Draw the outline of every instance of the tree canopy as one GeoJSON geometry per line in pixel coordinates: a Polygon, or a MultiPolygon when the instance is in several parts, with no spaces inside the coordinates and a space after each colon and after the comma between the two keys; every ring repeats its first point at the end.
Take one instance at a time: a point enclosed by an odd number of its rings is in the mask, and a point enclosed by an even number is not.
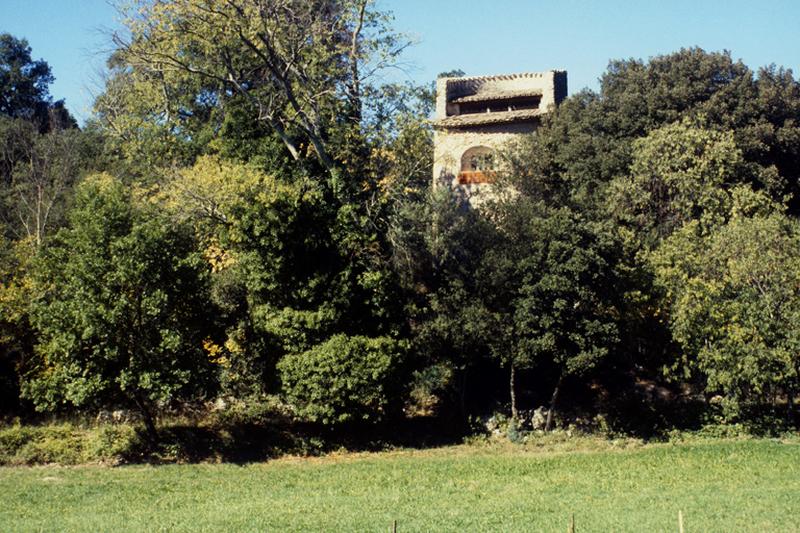
{"type": "Polygon", "coordinates": [[[726,53],[691,48],[646,59],[611,60],[597,91],[581,90],[541,117],[539,128],[501,152],[492,195],[472,209],[457,189],[432,186],[434,85],[384,82],[377,74],[395,63],[408,41],[391,28],[391,16],[370,0],[134,0],[121,8],[124,29],[115,35],[106,82],[90,120],[79,130],[48,93],[53,75],[45,60],[34,60],[26,40],[0,34],[0,375],[5,409],[91,414],[98,409],[128,405],[140,410],[153,438],[159,414],[171,410],[239,417],[225,406],[254,405],[258,423],[317,429],[325,434],[410,417],[439,417],[462,429],[493,411],[510,412],[514,428],[534,429],[530,410],[543,407],[550,413],[542,429],[608,418],[616,430],[645,427],[653,432],[691,423],[675,414],[694,408],[695,421],[752,421],[783,410],[791,421],[800,383],[797,353],[800,146],[800,85],[789,70],[773,66],[752,70],[726,53]]]}

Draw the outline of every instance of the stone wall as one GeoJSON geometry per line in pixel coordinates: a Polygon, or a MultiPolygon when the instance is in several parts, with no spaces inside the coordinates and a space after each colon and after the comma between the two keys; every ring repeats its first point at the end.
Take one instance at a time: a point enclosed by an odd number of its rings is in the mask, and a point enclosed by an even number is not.
{"type": "Polygon", "coordinates": [[[536,124],[524,123],[496,125],[464,131],[460,130],[435,130],[434,135],[434,160],[433,164],[434,180],[434,186],[447,185],[454,187],[460,187],[467,198],[472,198],[488,191],[492,185],[484,183],[459,184],[457,177],[461,169],[461,159],[465,152],[471,148],[479,146],[485,146],[494,150],[499,151],[518,135],[535,132],[536,124]]]}

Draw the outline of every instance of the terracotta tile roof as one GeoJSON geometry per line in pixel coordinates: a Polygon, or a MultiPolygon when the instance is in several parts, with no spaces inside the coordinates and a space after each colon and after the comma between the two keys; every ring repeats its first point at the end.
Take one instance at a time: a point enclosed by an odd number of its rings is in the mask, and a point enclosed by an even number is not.
{"type": "Polygon", "coordinates": [[[449,101],[452,103],[460,103],[477,102],[493,100],[504,100],[525,97],[543,96],[543,91],[539,89],[528,89],[526,90],[518,90],[512,91],[494,90],[479,92],[475,94],[458,97],[449,101]]]}
{"type": "Polygon", "coordinates": [[[478,76],[462,77],[444,78],[451,82],[459,82],[468,83],[478,81],[478,82],[493,81],[510,80],[522,78],[540,78],[550,72],[558,73],[566,71],[560,70],[550,70],[552,71],[540,72],[527,72],[511,74],[498,75],[478,76]]]}
{"type": "Polygon", "coordinates": [[[539,109],[532,110],[523,110],[483,113],[466,114],[448,117],[434,121],[434,127],[441,128],[456,128],[485,125],[508,123],[531,120],[539,117],[542,113],[539,109]]]}

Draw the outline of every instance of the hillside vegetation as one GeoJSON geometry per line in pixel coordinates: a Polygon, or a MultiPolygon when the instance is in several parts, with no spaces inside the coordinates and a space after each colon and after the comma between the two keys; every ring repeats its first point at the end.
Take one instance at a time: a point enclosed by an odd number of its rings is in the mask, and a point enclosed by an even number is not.
{"type": "Polygon", "coordinates": [[[208,439],[208,450],[328,450],[339,443],[358,450],[395,442],[386,428],[425,425],[425,431],[403,433],[402,444],[440,442],[498,428],[516,442],[532,432],[575,429],[662,439],[672,431],[734,425],[759,435],[796,430],[800,366],[800,85],[791,71],[775,65],[753,70],[727,53],[688,48],[646,59],[611,60],[597,91],[580,90],[543,116],[537,132],[497,155],[496,199],[469,210],[456,190],[431,187],[433,84],[386,83],[380,73],[401,61],[407,40],[391,28],[391,16],[367,0],[133,0],[124,10],[92,117],[81,128],[48,92],[53,75],[21,37],[0,34],[0,126],[0,409],[8,434],[29,438],[0,452],[8,462],[47,462],[25,459],[49,435],[75,435],[58,421],[74,421],[87,443],[77,457],[104,457],[117,436],[139,447],[134,459],[181,457],[189,436],[208,439]],[[107,414],[116,412],[131,426],[102,428],[107,414]],[[13,429],[52,420],[54,428],[13,429]],[[248,441],[253,430],[267,441],[248,441]]]}

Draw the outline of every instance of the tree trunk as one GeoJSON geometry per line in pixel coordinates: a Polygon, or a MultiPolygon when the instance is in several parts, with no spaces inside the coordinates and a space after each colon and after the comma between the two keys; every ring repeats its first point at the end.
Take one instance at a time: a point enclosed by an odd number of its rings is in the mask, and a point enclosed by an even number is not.
{"type": "Polygon", "coordinates": [[[559,377],[559,378],[552,395],[545,426],[545,431],[550,431],[552,427],[553,418],[558,395],[563,379],[563,375],[559,377]]]}
{"type": "Polygon", "coordinates": [[[351,75],[349,101],[350,99],[350,118],[353,124],[360,124],[362,119],[361,99],[361,95],[359,73],[359,51],[358,47],[360,35],[364,24],[365,13],[368,2],[367,0],[362,0],[358,6],[358,21],[355,28],[352,33],[351,38],[350,65],[351,75]]]}
{"type": "Polygon", "coordinates": [[[138,391],[134,396],[134,400],[142,417],[148,439],[152,445],[158,444],[158,433],[153,415],[147,404],[146,400],[142,396],[138,391]]]}
{"type": "Polygon", "coordinates": [[[459,394],[459,406],[462,420],[466,426],[467,421],[466,402],[467,377],[468,371],[465,367],[462,374],[461,384],[459,394]]]}
{"type": "Polygon", "coordinates": [[[509,382],[511,406],[512,420],[518,420],[518,414],[516,398],[515,389],[515,366],[512,361],[510,365],[510,378],[509,382]]]}

